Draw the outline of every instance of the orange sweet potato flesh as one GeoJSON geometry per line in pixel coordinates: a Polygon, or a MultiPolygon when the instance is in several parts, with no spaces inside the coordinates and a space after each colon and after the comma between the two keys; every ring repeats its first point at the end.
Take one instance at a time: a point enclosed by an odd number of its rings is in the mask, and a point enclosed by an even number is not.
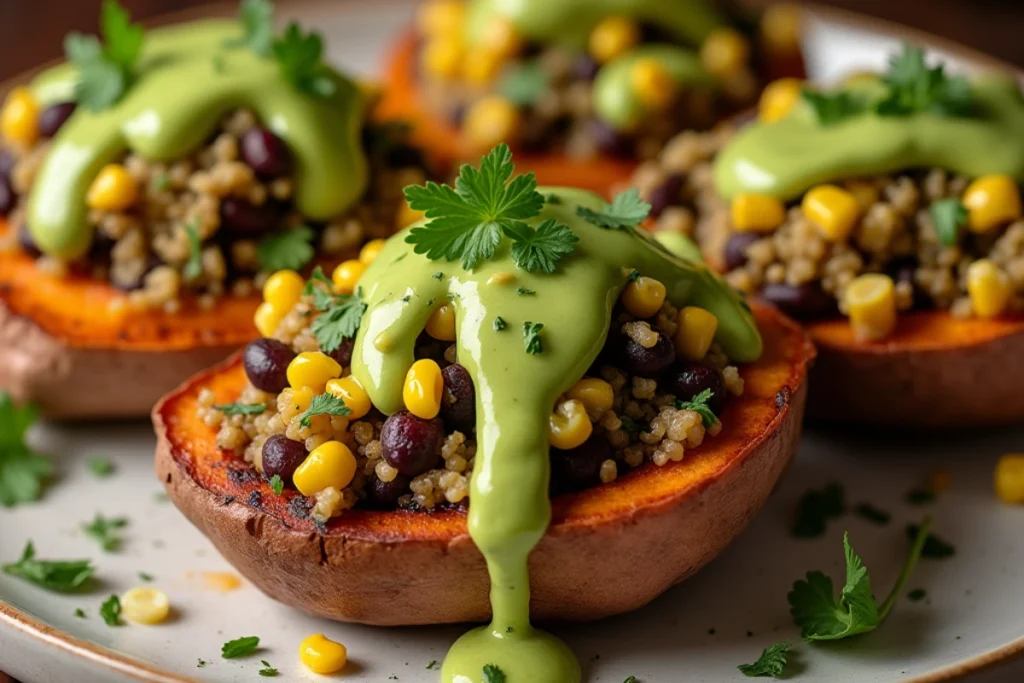
{"type": "MultiPolygon", "coordinates": [[[[266,482],[240,459],[215,447],[215,433],[195,415],[199,391],[212,389],[218,401],[234,401],[246,380],[237,356],[191,379],[161,401],[152,413],[157,435],[156,471],[174,502],[240,572],[271,597],[310,613],[334,619],[384,625],[443,623],[481,620],[489,616],[488,578],[484,562],[467,534],[464,514],[458,511],[419,512],[350,510],[320,530],[305,514],[301,496],[289,490],[276,497],[266,482]]],[[[594,619],[640,607],[714,558],[760,509],[796,450],[806,395],[806,373],[815,353],[802,329],[770,308],[755,309],[766,343],[762,359],[740,370],[746,384],[744,395],[731,401],[722,416],[724,431],[687,454],[683,461],[660,467],[647,464],[606,485],[554,498],[551,528],[531,556],[532,610],[536,617],[577,620],[594,619]]]]}

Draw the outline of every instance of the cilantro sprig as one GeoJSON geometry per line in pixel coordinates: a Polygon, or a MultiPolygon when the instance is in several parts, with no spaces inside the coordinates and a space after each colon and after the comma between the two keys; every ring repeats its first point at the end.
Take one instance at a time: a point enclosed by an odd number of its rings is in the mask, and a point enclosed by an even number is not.
{"type": "Polygon", "coordinates": [[[98,512],[92,521],[82,524],[82,529],[87,536],[97,541],[105,552],[112,552],[118,549],[122,541],[119,531],[128,525],[128,519],[124,517],[107,518],[98,512]]]}
{"type": "Polygon", "coordinates": [[[711,408],[709,404],[713,397],[713,393],[711,389],[705,389],[688,401],[676,400],[676,408],[679,410],[689,410],[697,413],[700,417],[705,428],[710,428],[719,420],[711,408]]]}
{"type": "Polygon", "coordinates": [[[100,29],[103,39],[102,45],[97,36],[74,32],[65,37],[64,48],[68,61],[74,64],[78,71],[78,80],[75,86],[75,100],[89,111],[100,111],[114,105],[123,95],[130,85],[133,75],[133,70],[141,52],[144,35],[142,25],[131,23],[129,13],[115,0],[104,0],[100,17],[100,29]]]}
{"type": "Polygon", "coordinates": [[[92,577],[94,570],[90,560],[62,560],[58,561],[37,559],[34,544],[28,541],[19,560],[2,566],[3,573],[22,578],[44,588],[59,592],[71,592],[81,587],[92,577]]]}
{"type": "Polygon", "coordinates": [[[248,655],[256,651],[259,645],[260,637],[251,636],[249,637],[243,637],[226,642],[222,646],[222,658],[226,659],[230,659],[248,655]]]}
{"type": "Polygon", "coordinates": [[[832,93],[820,92],[806,88],[801,91],[801,97],[811,108],[822,125],[832,125],[866,110],[867,104],[863,99],[847,91],[840,91],[832,93]]]}
{"type": "Polygon", "coordinates": [[[243,30],[243,34],[237,38],[231,39],[225,42],[227,48],[246,47],[262,57],[270,56],[274,29],[274,4],[268,0],[242,0],[239,11],[239,17],[243,30]]]}
{"type": "Polygon", "coordinates": [[[320,415],[346,416],[352,413],[347,407],[342,399],[328,393],[322,393],[313,397],[308,408],[300,415],[299,422],[301,426],[310,427],[312,417],[320,415]]]}
{"type": "Polygon", "coordinates": [[[315,236],[314,231],[306,226],[299,226],[291,229],[269,234],[262,239],[258,247],[257,255],[261,270],[272,272],[280,270],[300,270],[314,258],[315,251],[311,243],[315,236]]]}
{"type": "Polygon", "coordinates": [[[117,626],[121,623],[120,619],[122,611],[122,606],[118,596],[115,593],[102,603],[99,612],[106,625],[111,626],[117,626]]]}
{"type": "Polygon", "coordinates": [[[568,227],[549,219],[535,229],[524,222],[539,215],[546,201],[537,189],[534,173],[513,176],[512,154],[507,145],[502,142],[483,157],[479,168],[464,164],[453,186],[429,182],[422,186],[409,186],[404,189],[406,200],[412,209],[424,212],[429,222],[410,231],[404,240],[414,246],[414,251],[432,260],[460,261],[463,269],[472,270],[482,261],[492,258],[504,235],[513,241],[512,257],[518,267],[529,272],[554,272],[557,262],[573,251],[578,240],[568,227]]]}
{"type": "Polygon", "coordinates": [[[271,51],[280,68],[282,75],[298,90],[317,97],[329,98],[337,92],[337,84],[333,72],[323,61],[323,39],[317,32],[304,33],[301,27],[295,22],[291,22],[282,35],[271,42],[271,51]]]}
{"type": "Polygon", "coordinates": [[[779,642],[764,649],[762,653],[754,663],[740,665],[736,668],[747,677],[781,677],[787,664],[789,652],[791,645],[787,642],[779,642]]]}
{"type": "Polygon", "coordinates": [[[339,348],[345,339],[354,338],[360,326],[362,317],[368,307],[361,299],[361,291],[358,287],[354,295],[339,295],[333,293],[331,281],[324,274],[321,267],[317,266],[306,284],[304,294],[312,297],[313,305],[320,313],[311,326],[312,331],[317,339],[322,351],[329,353],[339,348]]]}
{"type": "Polygon", "coordinates": [[[885,619],[901,593],[921,554],[929,534],[930,519],[926,518],[917,530],[913,545],[895,585],[886,599],[879,605],[872,593],[867,569],[850,545],[848,533],[844,535],[844,549],[846,568],[846,580],[837,599],[834,594],[832,580],[820,571],[807,572],[805,579],[796,581],[788,597],[791,614],[804,640],[836,640],[875,630],[885,619]]]}
{"type": "Polygon", "coordinates": [[[266,411],[267,407],[266,403],[250,404],[235,402],[225,404],[215,405],[214,409],[228,416],[241,415],[259,415],[266,411]]]}
{"type": "Polygon", "coordinates": [[[506,683],[507,679],[505,673],[497,665],[491,664],[487,664],[483,666],[483,683],[506,683]]]}
{"type": "Polygon", "coordinates": [[[593,210],[588,207],[578,206],[576,210],[577,215],[597,226],[605,229],[632,230],[648,217],[652,207],[649,203],[641,199],[637,188],[630,189],[616,194],[611,203],[607,203],[600,211],[593,210]]]}
{"type": "Polygon", "coordinates": [[[37,419],[37,412],[31,405],[17,406],[5,390],[0,395],[0,506],[7,507],[38,500],[41,496],[44,482],[53,475],[53,465],[49,460],[31,449],[25,442],[25,436],[28,429],[37,419]]]}

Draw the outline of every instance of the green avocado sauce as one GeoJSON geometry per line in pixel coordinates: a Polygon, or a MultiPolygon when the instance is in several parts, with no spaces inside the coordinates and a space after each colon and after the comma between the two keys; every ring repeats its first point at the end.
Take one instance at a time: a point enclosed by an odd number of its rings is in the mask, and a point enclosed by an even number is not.
{"type": "Polygon", "coordinates": [[[403,408],[402,391],[405,375],[414,360],[414,343],[434,310],[450,299],[456,311],[458,360],[472,376],[476,388],[477,452],[472,478],[468,519],[469,533],[486,560],[491,580],[492,623],[468,632],[453,645],[441,669],[444,683],[478,683],[484,665],[493,664],[504,670],[510,683],[574,683],[581,679],[580,665],[564,642],[530,625],[528,557],[550,523],[548,420],[558,396],[584,375],[604,345],[614,306],[633,269],[664,282],[670,302],[703,306],[719,318],[718,340],[732,360],[751,361],[759,356],[763,346],[752,314],[740,296],[698,262],[680,259],[637,231],[600,229],[574,214],[578,204],[598,211],[605,204],[596,194],[567,188],[538,188],[561,198],[559,204],[548,203],[532,225],[550,217],[569,226],[579,239],[575,251],[560,262],[556,274],[530,273],[517,269],[505,240],[493,256],[469,273],[456,262],[430,261],[404,241],[405,231],[390,240],[359,282],[368,307],[354,345],[352,372],[378,408],[389,414],[403,408]],[[533,356],[525,351],[523,328],[525,322],[543,323],[541,352],[533,356]],[[497,273],[515,274],[515,281],[499,284],[488,280],[497,273]],[[500,315],[507,325],[495,331],[494,319],[500,315]],[[532,296],[516,294],[519,288],[535,290],[532,296]]]}
{"type": "Polygon", "coordinates": [[[545,43],[558,44],[573,50],[585,50],[591,30],[603,19],[616,14],[651,23],[683,42],[698,46],[713,29],[725,22],[721,14],[705,0],[473,0],[468,6],[467,27],[467,40],[471,45],[485,40],[487,27],[495,17],[507,18],[527,38],[545,43]]]}
{"type": "Polygon", "coordinates": [[[1024,181],[1024,100],[1013,77],[989,74],[972,82],[974,110],[971,116],[953,116],[924,112],[903,116],[881,116],[869,110],[828,126],[820,124],[811,110],[803,102],[787,116],[773,123],[755,123],[743,129],[720,153],[715,163],[714,178],[717,191],[727,200],[740,193],[759,193],[790,201],[813,186],[840,179],[883,174],[903,169],[939,167],[970,177],[999,172],[1024,181]]]}
{"type": "Polygon", "coordinates": [[[716,80],[702,68],[698,55],[688,49],[668,44],[653,44],[641,46],[610,62],[602,67],[595,78],[593,86],[593,106],[597,116],[619,129],[629,130],[641,120],[646,110],[645,106],[635,93],[631,80],[633,66],[639,59],[651,59],[659,63],[678,84],[710,89],[715,87],[716,80]]]}
{"type": "MultiPolygon", "coordinates": [[[[223,43],[242,34],[240,23],[227,20],[209,20],[148,31],[133,82],[122,99],[109,109],[94,113],[80,106],[59,131],[36,178],[29,200],[27,222],[32,238],[43,252],[68,261],[86,254],[93,237],[87,223],[86,192],[99,170],[129,149],[152,161],[170,161],[191,153],[211,135],[223,115],[239,106],[252,109],[264,124],[287,143],[295,159],[295,205],[305,217],[321,221],[348,209],[363,194],[368,182],[368,171],[360,140],[367,102],[355,83],[332,71],[337,87],[334,96],[324,99],[300,92],[284,79],[276,62],[244,48],[227,49],[223,43]]],[[[78,72],[72,64],[62,64],[39,75],[30,86],[42,105],[72,100],[78,72]]]]}

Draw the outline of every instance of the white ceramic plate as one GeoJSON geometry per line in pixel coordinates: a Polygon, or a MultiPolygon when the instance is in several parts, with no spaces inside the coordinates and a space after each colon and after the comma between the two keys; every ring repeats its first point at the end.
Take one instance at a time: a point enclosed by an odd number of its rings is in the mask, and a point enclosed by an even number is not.
{"type": "MultiPolygon", "coordinates": [[[[852,433],[807,434],[793,467],[763,513],[724,554],[694,578],[635,613],[584,625],[554,625],[580,657],[590,682],[618,683],[633,674],[643,683],[743,681],[735,665],[754,660],[764,647],[780,640],[800,641],[788,614],[786,595],[793,581],[814,568],[838,577],[842,572],[841,532],[847,530],[871,573],[876,594],[886,594],[907,549],[904,526],[931,512],[938,533],[957,547],[955,558],[922,562],[907,588],[925,588],[929,597],[917,603],[901,598],[888,622],[876,633],[829,646],[798,644],[799,680],[841,683],[904,680],[942,680],[969,672],[1024,649],[1024,593],[1022,586],[1024,509],[999,505],[991,490],[992,469],[998,454],[1019,447],[1024,430],[925,439],[852,433]],[[850,514],[832,525],[823,539],[794,540],[787,532],[802,492],[830,481],[844,482],[850,507],[865,500],[892,513],[892,523],[878,527],[850,514]],[[903,496],[936,465],[952,472],[952,489],[927,509],[908,505],[903,496]]],[[[462,627],[386,629],[329,623],[306,617],[272,601],[247,584],[229,593],[209,587],[203,573],[231,571],[208,542],[162,499],[152,469],[153,436],[147,424],[95,426],[43,426],[32,434],[39,447],[55,456],[61,474],[40,504],[0,510],[0,563],[17,558],[26,540],[33,540],[42,558],[94,558],[101,587],[83,595],[56,595],[0,573],[0,668],[28,683],[186,680],[255,681],[263,658],[279,669],[285,681],[318,680],[297,662],[297,645],[304,636],[321,630],[348,646],[352,661],[344,681],[437,682],[429,663],[441,658],[462,627]],[[105,626],[97,614],[102,599],[140,583],[138,572],[150,573],[171,598],[176,618],[161,626],[105,626]],[[122,550],[106,555],[78,529],[96,513],[131,518],[122,550]],[[228,661],[218,657],[221,643],[243,635],[260,635],[263,648],[252,658],[228,661]],[[103,454],[118,463],[115,475],[99,480],[87,471],[86,460],[103,454]],[[84,620],[73,615],[78,607],[88,613],[84,620]]],[[[409,2],[393,0],[375,3],[298,5],[289,10],[329,36],[331,59],[366,73],[381,61],[389,36],[409,18],[409,2]]],[[[812,73],[834,77],[870,56],[877,65],[877,36],[824,19],[811,22],[808,42],[812,73]]],[[[988,681],[1024,679],[1024,661],[976,677],[988,681]]]]}

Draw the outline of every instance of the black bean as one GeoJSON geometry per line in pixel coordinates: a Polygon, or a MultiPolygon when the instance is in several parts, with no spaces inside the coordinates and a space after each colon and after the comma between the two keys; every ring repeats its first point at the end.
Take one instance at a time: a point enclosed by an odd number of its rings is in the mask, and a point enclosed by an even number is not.
{"type": "Polygon", "coordinates": [[[414,477],[435,467],[441,460],[441,449],[444,439],[444,431],[443,422],[437,418],[426,420],[413,415],[404,409],[388,417],[382,428],[380,438],[383,459],[404,475],[414,477]]]}
{"type": "Polygon", "coordinates": [[[7,150],[0,148],[0,177],[7,178],[15,166],[16,161],[12,153],[7,150]]]}
{"type": "Polygon", "coordinates": [[[13,210],[17,202],[17,197],[7,177],[0,176],[0,217],[5,217],[10,214],[13,210]]]}
{"type": "Polygon", "coordinates": [[[627,336],[625,340],[624,354],[624,366],[632,374],[648,377],[654,377],[670,367],[675,359],[675,352],[673,344],[666,334],[660,334],[658,340],[652,348],[646,348],[627,336]]]}
{"type": "Polygon", "coordinates": [[[279,225],[281,217],[276,204],[269,202],[257,206],[243,199],[232,197],[221,199],[220,206],[221,224],[229,234],[240,235],[250,235],[270,232],[276,229],[279,225]]]}
{"type": "Polygon", "coordinates": [[[41,112],[39,120],[39,128],[41,135],[45,138],[52,138],[58,131],[72,114],[75,110],[76,106],[76,102],[61,102],[49,106],[41,112]]]}
{"type": "Polygon", "coordinates": [[[599,63],[586,53],[582,53],[572,62],[572,73],[575,78],[579,80],[591,81],[595,78],[600,68],[599,63]]]}
{"type": "Polygon", "coordinates": [[[724,407],[727,396],[724,380],[721,373],[718,369],[699,361],[683,361],[671,370],[664,379],[665,388],[680,400],[689,401],[705,390],[710,390],[712,395],[709,406],[717,416],[724,407]]]}
{"type": "Polygon", "coordinates": [[[587,129],[598,149],[606,155],[627,158],[633,155],[633,146],[630,137],[609,124],[599,119],[593,119],[589,124],[587,129]]]}
{"type": "Polygon", "coordinates": [[[275,394],[280,392],[288,386],[287,373],[288,364],[297,356],[292,349],[280,341],[267,338],[261,338],[248,343],[243,353],[243,365],[247,376],[251,384],[262,391],[275,394]]]}
{"type": "Polygon", "coordinates": [[[456,363],[447,366],[442,371],[444,382],[444,387],[441,405],[441,416],[449,427],[467,433],[475,426],[475,392],[472,379],[464,366],[456,363]]]}
{"type": "Polygon", "coordinates": [[[595,433],[590,436],[586,442],[571,450],[550,449],[551,475],[551,484],[553,491],[557,492],[581,490],[600,483],[600,467],[603,462],[612,457],[612,450],[603,435],[595,433]]]}
{"type": "Polygon", "coordinates": [[[750,232],[735,232],[729,238],[725,246],[725,261],[727,269],[731,270],[739,268],[746,264],[748,259],[746,251],[751,245],[759,240],[762,237],[756,233],[750,232]]]}
{"type": "Polygon", "coordinates": [[[650,215],[654,217],[660,216],[666,208],[681,204],[681,194],[684,180],[682,175],[678,174],[670,174],[652,191],[648,201],[651,205],[650,215]]]}
{"type": "Polygon", "coordinates": [[[241,137],[241,158],[262,178],[273,178],[288,175],[292,169],[292,155],[284,141],[267,129],[261,128],[252,128],[241,137]]]}
{"type": "Polygon", "coordinates": [[[833,315],[837,312],[837,303],[834,298],[823,291],[817,282],[812,282],[797,286],[793,286],[786,284],[767,284],[760,293],[763,298],[773,304],[784,313],[797,320],[811,320],[824,318],[833,315]]]}
{"type": "Polygon", "coordinates": [[[409,487],[410,479],[400,474],[390,482],[384,482],[375,475],[370,476],[366,490],[368,503],[373,507],[379,509],[390,509],[396,506],[399,498],[403,495],[410,493],[409,487]]]}
{"type": "Polygon", "coordinates": [[[305,445],[301,442],[290,439],[281,434],[274,434],[265,440],[262,450],[262,466],[265,477],[269,479],[276,475],[282,479],[286,486],[292,487],[292,476],[307,456],[305,445]]]}
{"type": "Polygon", "coordinates": [[[348,368],[351,364],[352,356],[354,345],[354,339],[350,338],[343,339],[339,347],[327,354],[342,366],[348,368]]]}

